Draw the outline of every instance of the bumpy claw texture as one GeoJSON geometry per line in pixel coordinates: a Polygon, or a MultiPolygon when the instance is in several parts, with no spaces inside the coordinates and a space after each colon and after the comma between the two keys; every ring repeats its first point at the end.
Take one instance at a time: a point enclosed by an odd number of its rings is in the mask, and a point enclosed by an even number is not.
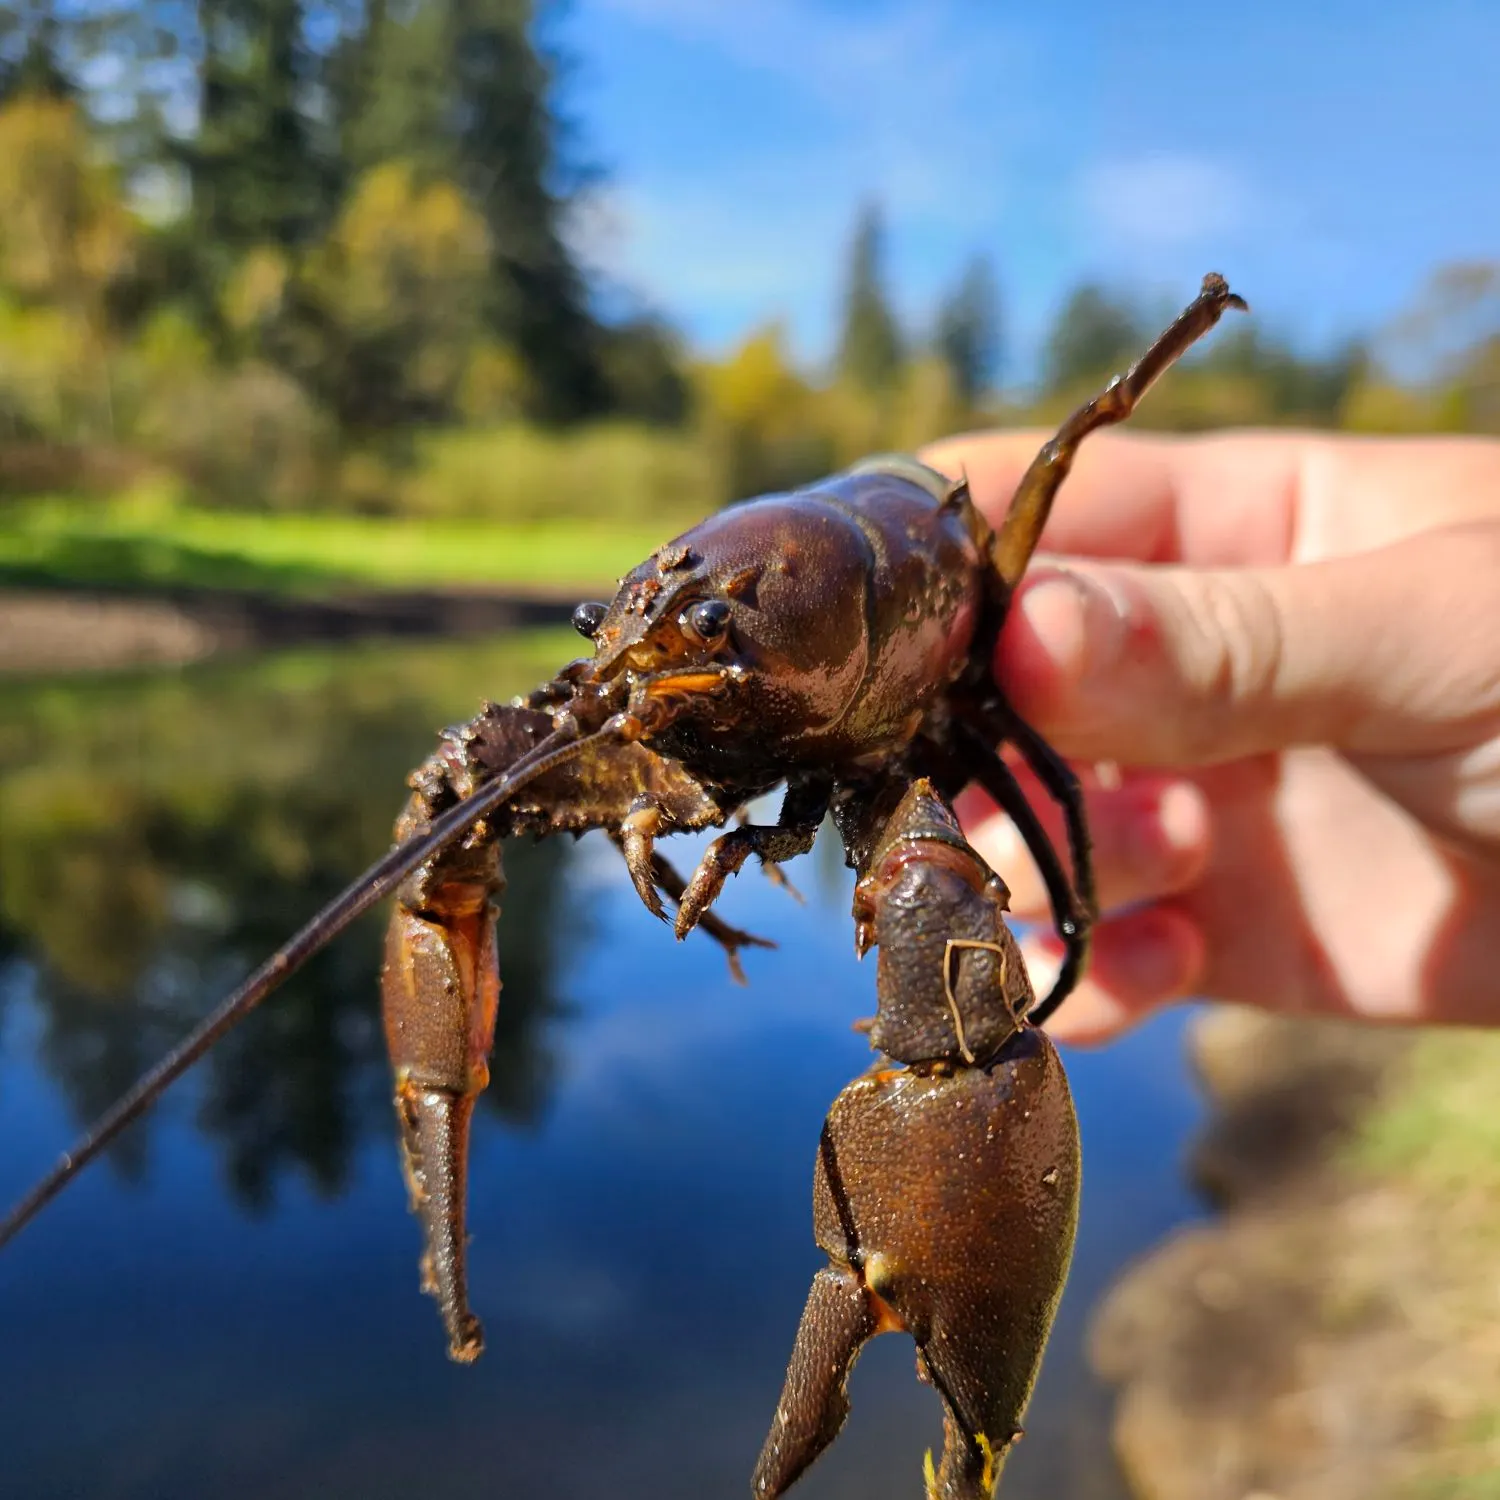
{"type": "Polygon", "coordinates": [[[818,1158],[814,1196],[815,1237],[831,1262],[815,1279],[770,1435],[757,1465],[753,1490],[763,1500],[780,1495],[836,1436],[848,1411],[845,1382],[863,1343],[875,1333],[903,1329],[917,1342],[920,1370],[941,1395],[945,1414],[945,1448],[930,1491],[935,1500],[989,1500],[1029,1399],[1069,1265],[1076,1222],[1080,1170],[1076,1118],[1062,1066],[1043,1032],[1023,1027],[989,1066],[926,1076],[908,1069],[881,1069],[846,1087],[829,1114],[818,1158]]]}

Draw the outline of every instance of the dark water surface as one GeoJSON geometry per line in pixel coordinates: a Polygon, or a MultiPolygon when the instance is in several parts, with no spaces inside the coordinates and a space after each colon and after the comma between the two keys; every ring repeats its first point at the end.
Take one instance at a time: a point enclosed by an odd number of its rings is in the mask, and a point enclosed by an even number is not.
{"type": "MultiPolygon", "coordinates": [[[[699,935],[680,945],[639,906],[613,850],[597,838],[512,847],[501,943],[506,986],[491,1090],[479,1112],[474,1160],[472,1290],[490,1345],[477,1367],[450,1366],[433,1304],[417,1293],[417,1225],[405,1212],[377,1014],[378,921],[366,919],[236,1033],[0,1257],[0,1494],[33,1497],[525,1497],[682,1500],[746,1495],[811,1274],[810,1173],[824,1111],[870,1054],[849,1023],[872,1008],[873,969],[853,960],[848,875],[830,836],[793,869],[804,907],[749,869],[722,902],[726,917],[779,940],[777,952],[748,952],[749,988],[732,985],[718,949],[699,935]]],[[[90,1119],[254,963],[387,844],[406,769],[429,749],[434,728],[545,677],[577,644],[557,634],[494,644],[302,653],[181,673],[0,688],[0,1201],[16,1198],[90,1119]]],[[[1007,1471],[1004,1499],[1123,1496],[1107,1447],[1108,1403],[1081,1357],[1086,1313],[1119,1267],[1197,1209],[1179,1174],[1181,1147],[1200,1114],[1180,1059],[1180,1019],[1166,1018],[1105,1053],[1068,1055],[1084,1133],[1085,1195],[1076,1264],[1024,1440],[1007,1471]]],[[[938,1399],[915,1381],[908,1340],[876,1340],[852,1380],[853,1416],[837,1446],[797,1487],[804,1500],[918,1500],[922,1451],[941,1437],[938,1399]]]]}

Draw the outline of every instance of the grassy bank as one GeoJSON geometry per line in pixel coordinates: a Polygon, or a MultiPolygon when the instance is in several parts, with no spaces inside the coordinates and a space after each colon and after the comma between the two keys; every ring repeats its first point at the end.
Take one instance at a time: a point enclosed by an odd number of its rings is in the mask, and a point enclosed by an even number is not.
{"type": "Polygon", "coordinates": [[[1382,1184],[1401,1202],[1405,1235],[1391,1235],[1399,1247],[1383,1289],[1386,1299],[1399,1303],[1417,1337],[1420,1356],[1405,1377],[1420,1386],[1427,1418],[1400,1482],[1391,1487],[1396,1500],[1500,1500],[1500,1283],[1495,1270],[1500,1252],[1500,1119],[1494,1104],[1500,1089],[1500,1033],[1431,1033],[1416,1039],[1407,1069],[1363,1124],[1351,1154],[1353,1165],[1382,1184]]]}
{"type": "Polygon", "coordinates": [[[574,594],[612,592],[615,581],[681,526],[638,521],[624,522],[381,519],[338,515],[243,513],[171,503],[154,496],[127,496],[110,500],[52,497],[0,503],[0,584],[150,590],[174,587],[237,588],[306,595],[365,589],[455,588],[532,590],[574,594]]]}

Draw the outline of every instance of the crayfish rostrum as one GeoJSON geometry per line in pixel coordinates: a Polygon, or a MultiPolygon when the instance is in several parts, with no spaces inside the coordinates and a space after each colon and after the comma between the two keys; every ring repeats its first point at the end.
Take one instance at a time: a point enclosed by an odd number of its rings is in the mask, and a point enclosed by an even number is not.
{"type": "Polygon", "coordinates": [[[997,636],[1058,489],[1087,433],[1127,417],[1151,382],[1240,300],[1212,275],[1200,294],[1130,371],[1068,419],[1029,468],[997,530],[973,506],[966,483],[906,458],[873,459],[807,489],[732,507],[667,544],[624,579],[612,603],[580,604],[573,621],[594,649],[530,695],[450,730],[415,774],[392,852],[319,914],[115,1106],[0,1227],[2,1244],[224,1032],[361,911],[394,892],[382,985],[403,1165],[424,1238],[422,1285],[438,1299],[453,1359],[470,1362],[483,1348],[465,1279],[466,1159],[471,1109],[484,1087],[500,989],[494,946],[504,837],[604,829],[617,844],[642,902],[681,936],[700,926],[739,968],[739,951],[762,941],[723,922],[711,909],[726,880],[754,853],[769,868],[807,851],[830,813],[857,877],[853,912],[858,953],[878,948],[876,1016],[866,1026],[879,1059],[832,1104],[816,1158],[813,1220],[829,1264],[815,1275],[775,1417],[753,1478],[757,1496],[780,1496],[835,1437],[847,1413],[846,1378],[865,1340],[898,1329],[914,1337],[919,1375],[937,1389],[946,1415],[942,1462],[926,1471],[929,1500],[988,1500],[1021,1423],[1071,1257],[1079,1184],[1077,1126],[1062,1065],[1040,1025],[1065,997],[1085,966],[1095,899],[1079,785],[1066,765],[1010,708],[990,672],[997,636]],[[1053,991],[1038,1004],[1006,918],[1007,888],[962,836],[950,800],[975,781],[1013,817],[1043,875],[1066,954],[1053,991]],[[717,838],[688,880],[655,847],[666,833],[719,827],[778,785],[786,792],[775,824],[742,823],[717,838]],[[1064,809],[1069,862],[1055,852],[998,750],[1010,744],[1064,809]]]}

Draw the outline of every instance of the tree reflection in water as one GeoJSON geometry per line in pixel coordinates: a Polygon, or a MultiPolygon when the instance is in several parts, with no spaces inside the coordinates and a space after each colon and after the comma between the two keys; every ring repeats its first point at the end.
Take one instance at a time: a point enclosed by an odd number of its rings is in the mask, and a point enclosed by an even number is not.
{"type": "MultiPolygon", "coordinates": [[[[299,654],[252,664],[120,681],[9,686],[0,695],[0,995],[29,990],[40,1017],[39,1059],[82,1125],[93,1119],[259,960],[387,846],[407,770],[429,749],[436,725],[470,715],[480,699],[528,687],[566,655],[555,635],[480,648],[415,647],[299,654]]],[[[378,1014],[379,922],[369,917],[320,955],[202,1064],[200,1126],[218,1149],[235,1198],[253,1211],[272,1204],[278,1180],[295,1167],[324,1195],[340,1192],[364,1133],[392,1131],[389,1078],[378,1014]]],[[[500,944],[505,988],[487,1105],[517,1123],[534,1119],[547,1103],[557,920],[570,841],[509,844],[500,944]]],[[[148,1159],[149,1117],[124,1135],[112,1158],[126,1176],[140,1177],[148,1159]]]]}

